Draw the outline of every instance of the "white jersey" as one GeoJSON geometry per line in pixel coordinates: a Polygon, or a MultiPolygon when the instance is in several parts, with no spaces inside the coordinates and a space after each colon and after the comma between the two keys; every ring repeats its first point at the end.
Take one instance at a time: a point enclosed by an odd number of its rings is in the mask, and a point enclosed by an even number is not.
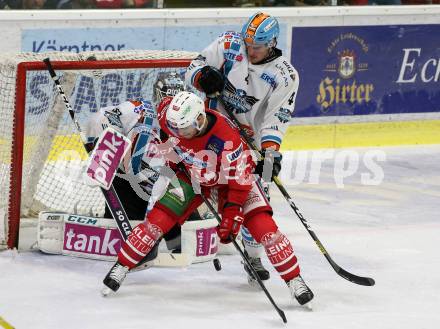
{"type": "Polygon", "coordinates": [[[90,119],[87,125],[86,134],[89,142],[94,142],[101,134],[103,130],[110,126],[117,131],[131,139],[132,143],[132,148],[124,160],[122,169],[127,173],[137,174],[142,170],[141,167],[142,158],[146,158],[149,144],[157,140],[156,138],[159,134],[160,130],[157,118],[156,112],[150,102],[146,101],[126,101],[118,105],[105,107],[98,110],[90,119]]]}
{"type": "MultiPolygon", "coordinates": [[[[185,77],[186,83],[193,85],[195,76],[201,68],[208,65],[218,68],[226,78],[226,84],[222,96],[224,102],[232,108],[238,120],[253,138],[258,147],[265,143],[270,144],[275,143],[280,145],[284,134],[294,111],[296,95],[299,83],[299,77],[297,71],[281,53],[280,49],[275,49],[273,55],[259,64],[253,64],[248,61],[246,54],[246,48],[239,33],[232,32],[226,32],[202,51],[198,57],[194,59],[188,68],[185,77]]],[[[210,107],[223,108],[218,104],[210,104],[210,107]]]]}

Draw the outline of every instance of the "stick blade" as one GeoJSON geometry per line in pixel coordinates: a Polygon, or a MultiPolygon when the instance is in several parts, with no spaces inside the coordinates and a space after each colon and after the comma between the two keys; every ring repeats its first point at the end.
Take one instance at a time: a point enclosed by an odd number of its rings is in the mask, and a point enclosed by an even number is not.
{"type": "Polygon", "coordinates": [[[280,316],[282,319],[283,323],[287,323],[287,319],[285,315],[283,310],[279,309],[278,308],[278,312],[280,316]]]}
{"type": "Polygon", "coordinates": [[[338,275],[339,275],[349,281],[356,284],[366,286],[373,286],[375,285],[375,281],[373,278],[365,277],[358,276],[347,271],[339,267],[336,271],[338,275]]]}

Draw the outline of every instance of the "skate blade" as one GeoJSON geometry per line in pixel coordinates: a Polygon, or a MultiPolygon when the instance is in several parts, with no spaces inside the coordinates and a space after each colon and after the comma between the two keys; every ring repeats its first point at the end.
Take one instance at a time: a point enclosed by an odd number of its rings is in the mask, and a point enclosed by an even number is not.
{"type": "Polygon", "coordinates": [[[313,302],[311,301],[301,306],[303,307],[307,310],[309,311],[313,311],[313,302]]]}
{"type": "Polygon", "coordinates": [[[112,294],[114,294],[113,289],[112,291],[109,287],[105,286],[101,289],[101,293],[102,297],[107,297],[112,294]]]}
{"type": "Polygon", "coordinates": [[[258,281],[253,278],[250,276],[248,276],[247,279],[248,279],[248,283],[252,288],[256,289],[261,290],[261,286],[259,285],[258,281]]]}

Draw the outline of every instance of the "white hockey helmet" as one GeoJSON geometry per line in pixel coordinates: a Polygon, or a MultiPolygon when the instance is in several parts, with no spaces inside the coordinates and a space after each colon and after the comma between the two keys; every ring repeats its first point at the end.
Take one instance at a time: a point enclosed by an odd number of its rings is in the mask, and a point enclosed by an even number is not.
{"type": "Polygon", "coordinates": [[[179,129],[183,129],[189,127],[195,127],[199,132],[202,128],[203,124],[199,125],[198,119],[201,114],[204,118],[203,123],[206,119],[206,116],[204,102],[200,97],[193,93],[185,91],[182,91],[175,95],[170,104],[167,110],[166,117],[168,127],[177,135],[179,135],[179,129]]]}

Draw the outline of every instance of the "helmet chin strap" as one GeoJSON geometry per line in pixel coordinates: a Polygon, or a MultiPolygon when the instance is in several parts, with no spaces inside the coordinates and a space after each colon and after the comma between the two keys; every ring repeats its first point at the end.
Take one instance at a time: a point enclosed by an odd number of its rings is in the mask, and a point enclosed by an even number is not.
{"type": "Polygon", "coordinates": [[[203,119],[204,119],[201,125],[199,127],[198,125],[196,126],[195,127],[198,132],[197,135],[199,135],[204,131],[202,131],[206,125],[207,119],[206,113],[203,114],[203,119]]]}

